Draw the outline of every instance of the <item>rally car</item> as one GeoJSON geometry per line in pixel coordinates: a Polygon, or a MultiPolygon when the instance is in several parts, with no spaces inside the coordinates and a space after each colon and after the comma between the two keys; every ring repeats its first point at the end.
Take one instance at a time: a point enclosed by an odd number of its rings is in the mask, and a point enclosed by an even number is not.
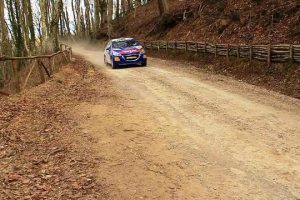
{"type": "Polygon", "coordinates": [[[108,43],[105,48],[104,55],[104,62],[111,65],[113,69],[116,69],[120,67],[120,66],[133,65],[147,66],[147,58],[145,54],[145,51],[142,45],[136,40],[132,38],[120,38],[118,39],[114,39],[108,42],[108,43]]]}

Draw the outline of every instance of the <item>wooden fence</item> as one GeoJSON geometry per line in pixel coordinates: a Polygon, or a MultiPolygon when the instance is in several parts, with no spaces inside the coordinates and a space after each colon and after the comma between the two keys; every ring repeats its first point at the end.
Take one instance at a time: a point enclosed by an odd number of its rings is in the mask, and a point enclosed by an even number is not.
{"type": "Polygon", "coordinates": [[[46,55],[23,57],[6,57],[4,56],[0,57],[0,94],[7,94],[16,93],[21,91],[28,87],[36,86],[37,85],[43,83],[52,77],[53,74],[59,70],[62,66],[71,61],[72,55],[72,48],[64,44],[60,44],[60,51],[57,52],[50,55],[46,55]]]}
{"type": "Polygon", "coordinates": [[[267,62],[269,67],[271,66],[271,63],[288,62],[300,62],[300,45],[279,44],[277,45],[250,45],[228,44],[215,44],[203,42],[177,41],[147,41],[143,42],[146,49],[152,49],[157,50],[164,49],[166,50],[170,49],[188,52],[187,51],[214,55],[215,57],[220,56],[228,57],[234,57],[248,59],[250,63],[254,60],[262,61],[267,62]]]}

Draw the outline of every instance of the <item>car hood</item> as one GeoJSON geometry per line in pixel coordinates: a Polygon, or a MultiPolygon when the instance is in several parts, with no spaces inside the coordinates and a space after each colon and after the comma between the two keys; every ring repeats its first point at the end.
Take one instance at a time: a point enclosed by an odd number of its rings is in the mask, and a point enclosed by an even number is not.
{"type": "Polygon", "coordinates": [[[142,50],[143,49],[142,46],[135,46],[131,47],[119,48],[114,48],[113,51],[118,53],[121,54],[127,54],[136,53],[140,53],[142,50]]]}

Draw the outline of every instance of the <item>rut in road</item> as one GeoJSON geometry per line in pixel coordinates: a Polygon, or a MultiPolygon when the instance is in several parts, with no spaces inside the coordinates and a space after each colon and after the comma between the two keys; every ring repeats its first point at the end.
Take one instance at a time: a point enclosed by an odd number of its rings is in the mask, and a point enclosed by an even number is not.
{"type": "Polygon", "coordinates": [[[82,56],[95,65],[112,79],[113,87],[121,94],[119,100],[105,102],[101,105],[83,105],[76,110],[83,127],[91,132],[99,138],[100,144],[98,149],[101,156],[105,157],[105,161],[99,168],[99,177],[103,178],[111,186],[109,191],[114,199],[135,199],[140,198],[157,199],[300,199],[300,101],[221,76],[204,73],[192,66],[150,58],[149,67],[145,68],[128,68],[113,70],[103,64],[102,51],[74,46],[75,53],[82,56]],[[92,116],[86,121],[79,117],[87,113],[92,116]]]}

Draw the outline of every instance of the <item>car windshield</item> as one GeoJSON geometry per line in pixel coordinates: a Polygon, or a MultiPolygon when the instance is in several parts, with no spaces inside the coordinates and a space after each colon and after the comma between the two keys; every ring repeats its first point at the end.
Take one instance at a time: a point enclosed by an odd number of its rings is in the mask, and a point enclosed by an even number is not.
{"type": "Polygon", "coordinates": [[[140,45],[140,43],[135,40],[128,40],[124,41],[117,41],[112,43],[112,47],[115,48],[122,48],[136,46],[140,45]]]}

